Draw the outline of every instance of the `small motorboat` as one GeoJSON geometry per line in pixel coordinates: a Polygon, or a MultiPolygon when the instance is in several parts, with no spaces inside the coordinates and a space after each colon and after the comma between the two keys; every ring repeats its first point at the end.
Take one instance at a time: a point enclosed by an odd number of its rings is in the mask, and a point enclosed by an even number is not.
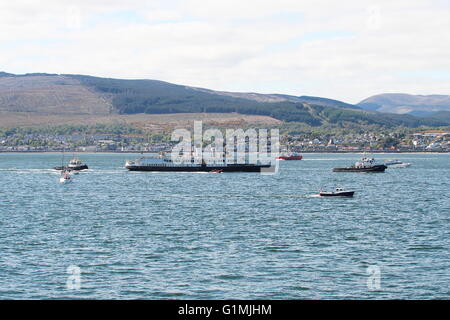
{"type": "Polygon", "coordinates": [[[405,168],[411,166],[411,163],[399,163],[401,164],[397,164],[389,166],[389,167],[394,168],[405,168]]]}
{"type": "Polygon", "coordinates": [[[335,190],[335,191],[328,192],[320,191],[319,194],[320,196],[325,197],[353,197],[355,191],[351,190],[344,190],[343,188],[339,187],[338,186],[335,190]]]}
{"type": "Polygon", "coordinates": [[[395,160],[387,160],[389,161],[385,161],[384,164],[387,166],[399,164],[403,163],[401,162],[403,161],[395,160]]]}
{"type": "Polygon", "coordinates": [[[224,170],[222,169],[218,169],[210,171],[210,173],[223,173],[224,170]]]}
{"type": "Polygon", "coordinates": [[[71,177],[69,172],[68,171],[64,171],[64,173],[63,171],[59,180],[61,184],[66,184],[72,182],[72,177],[71,177]]]}
{"type": "Polygon", "coordinates": [[[385,162],[385,165],[391,168],[403,168],[408,167],[412,164],[411,163],[407,163],[397,160],[392,160],[394,161],[389,161],[385,162]]]}

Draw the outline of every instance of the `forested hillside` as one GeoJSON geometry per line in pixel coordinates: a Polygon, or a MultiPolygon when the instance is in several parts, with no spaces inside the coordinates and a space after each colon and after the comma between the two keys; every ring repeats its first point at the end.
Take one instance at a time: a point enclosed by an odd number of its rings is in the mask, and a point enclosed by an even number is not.
{"type": "Polygon", "coordinates": [[[323,98],[300,96],[297,101],[306,101],[310,102],[293,102],[295,97],[279,95],[281,97],[290,97],[291,101],[271,102],[261,102],[254,100],[233,97],[221,94],[215,94],[184,86],[171,84],[166,82],[151,80],[131,80],[109,79],[84,76],[72,76],[80,80],[84,84],[104,94],[113,94],[112,104],[119,113],[129,114],[138,113],[147,113],[151,114],[188,112],[197,113],[201,112],[216,113],[234,112],[244,114],[266,115],[280,120],[290,122],[303,122],[316,127],[327,123],[352,122],[390,126],[398,126],[417,127],[423,125],[434,126],[449,125],[449,120],[432,118],[421,118],[408,115],[400,115],[369,112],[361,110],[357,107],[335,100],[323,98]],[[321,101],[325,105],[320,105],[321,101]]]}
{"type": "Polygon", "coordinates": [[[130,80],[103,78],[81,75],[30,74],[16,75],[0,72],[0,112],[3,118],[13,114],[45,115],[51,116],[58,115],[94,115],[103,116],[139,114],[210,113],[234,113],[248,115],[268,116],[286,122],[299,122],[314,126],[333,124],[354,123],[360,125],[370,125],[374,124],[389,127],[402,126],[409,127],[450,125],[450,120],[447,115],[440,117],[421,117],[363,110],[356,106],[336,100],[317,97],[270,94],[222,92],[180,85],[154,80],[130,80]]]}

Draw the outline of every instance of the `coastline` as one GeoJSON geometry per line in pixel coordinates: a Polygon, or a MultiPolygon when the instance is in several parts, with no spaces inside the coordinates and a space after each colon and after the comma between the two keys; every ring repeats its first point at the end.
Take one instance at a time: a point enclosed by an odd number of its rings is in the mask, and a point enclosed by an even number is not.
{"type": "MultiPolygon", "coordinates": [[[[316,153],[329,154],[361,154],[366,153],[375,154],[450,154],[450,150],[448,151],[426,151],[414,150],[402,151],[394,150],[396,151],[382,150],[353,150],[345,151],[347,150],[331,151],[310,151],[299,151],[299,153],[304,154],[312,154],[316,153]]],[[[162,152],[160,151],[75,151],[67,150],[63,153],[90,154],[142,154],[157,153],[162,152]]],[[[64,152],[60,151],[0,151],[0,154],[4,153],[5,154],[37,154],[41,153],[56,154],[60,154],[64,152]]],[[[166,153],[170,153],[170,151],[163,151],[166,153]]]]}

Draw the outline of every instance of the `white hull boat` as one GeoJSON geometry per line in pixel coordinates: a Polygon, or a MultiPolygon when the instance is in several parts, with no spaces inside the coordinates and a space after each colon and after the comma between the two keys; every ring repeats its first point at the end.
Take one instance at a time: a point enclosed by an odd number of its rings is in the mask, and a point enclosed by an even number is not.
{"type": "Polygon", "coordinates": [[[404,162],[395,164],[388,166],[391,168],[405,168],[411,166],[411,163],[402,163],[404,162]]]}
{"type": "Polygon", "coordinates": [[[73,181],[72,180],[72,179],[69,173],[68,172],[64,172],[61,176],[59,180],[60,183],[63,184],[67,184],[73,181]]]}

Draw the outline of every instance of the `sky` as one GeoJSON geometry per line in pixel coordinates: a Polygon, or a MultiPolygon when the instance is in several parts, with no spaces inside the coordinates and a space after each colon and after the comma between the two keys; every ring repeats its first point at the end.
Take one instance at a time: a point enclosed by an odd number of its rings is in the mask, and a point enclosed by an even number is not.
{"type": "Polygon", "coordinates": [[[16,0],[0,2],[0,71],[20,74],[37,72],[81,74],[128,79],[154,79],[216,90],[318,96],[356,103],[370,96],[381,93],[450,94],[450,0],[380,0],[376,1],[356,0],[256,0],[150,0],[144,1],[84,0],[72,1],[50,0],[16,0]]]}

